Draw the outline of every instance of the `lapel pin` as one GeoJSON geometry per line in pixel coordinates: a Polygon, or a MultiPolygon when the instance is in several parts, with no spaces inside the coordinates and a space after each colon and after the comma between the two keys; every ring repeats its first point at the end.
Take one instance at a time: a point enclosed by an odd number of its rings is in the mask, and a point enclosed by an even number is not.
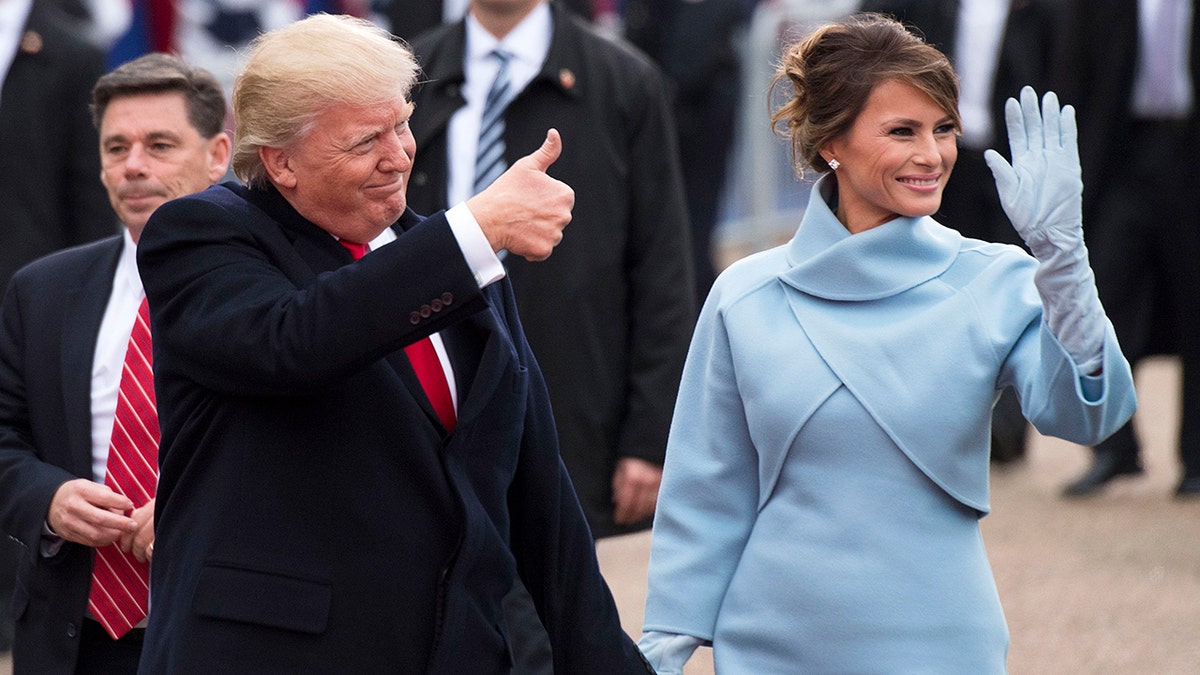
{"type": "Polygon", "coordinates": [[[559,75],[560,83],[563,88],[569,90],[575,87],[576,79],[575,75],[570,69],[564,68],[560,70],[559,75]]]}
{"type": "Polygon", "coordinates": [[[36,54],[40,52],[44,45],[43,39],[39,33],[32,30],[27,30],[22,36],[19,43],[19,47],[22,52],[28,54],[36,54]]]}

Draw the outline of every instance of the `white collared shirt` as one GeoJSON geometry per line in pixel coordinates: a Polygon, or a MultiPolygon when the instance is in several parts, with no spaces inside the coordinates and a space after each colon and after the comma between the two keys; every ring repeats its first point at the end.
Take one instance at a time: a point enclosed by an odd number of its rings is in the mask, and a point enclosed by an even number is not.
{"type": "Polygon", "coordinates": [[[113,279],[113,285],[96,340],[91,379],[91,425],[93,474],[95,481],[103,484],[125,354],[139,307],[145,295],[136,264],[136,247],[127,228],[123,228],[123,246],[113,279]]]}
{"type": "Polygon", "coordinates": [[[490,55],[499,46],[514,55],[509,64],[509,73],[513,92],[521,92],[539,72],[549,51],[553,22],[549,6],[542,2],[501,40],[497,40],[469,12],[466,17],[466,52],[464,56],[464,70],[465,80],[462,91],[466,104],[453,115],[449,123],[447,140],[449,165],[447,204],[459,204],[473,196],[475,160],[483,108],[487,93],[499,69],[499,61],[490,55]]]}
{"type": "Polygon", "coordinates": [[[1195,97],[1190,76],[1190,59],[1192,14],[1195,10],[1194,0],[1138,0],[1138,52],[1132,106],[1135,116],[1150,119],[1177,119],[1187,117],[1193,110],[1195,97]],[[1148,63],[1154,59],[1156,54],[1166,54],[1170,61],[1170,76],[1164,81],[1156,81],[1147,71],[1148,63]],[[1172,4],[1177,17],[1166,35],[1156,34],[1156,24],[1160,12],[1168,8],[1172,4]],[[1155,94],[1160,88],[1166,95],[1165,103],[1155,103],[1155,94]]]}
{"type": "Polygon", "coordinates": [[[958,11],[954,52],[955,65],[960,77],[960,91],[959,110],[963,125],[962,140],[967,147],[983,149],[990,143],[995,122],[991,108],[994,83],[1002,41],[1010,8],[1010,0],[962,0],[958,11]]]}

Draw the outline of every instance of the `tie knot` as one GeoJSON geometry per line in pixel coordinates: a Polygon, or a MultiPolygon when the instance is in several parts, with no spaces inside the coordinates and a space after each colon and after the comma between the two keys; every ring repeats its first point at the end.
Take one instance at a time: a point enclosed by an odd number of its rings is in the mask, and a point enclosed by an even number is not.
{"type": "Polygon", "coordinates": [[[346,240],[339,240],[339,242],[352,256],[353,260],[360,260],[369,250],[369,246],[366,244],[353,242],[346,240]]]}
{"type": "Polygon", "coordinates": [[[511,52],[501,48],[496,48],[491,53],[500,63],[502,67],[506,66],[513,56],[511,52]]]}

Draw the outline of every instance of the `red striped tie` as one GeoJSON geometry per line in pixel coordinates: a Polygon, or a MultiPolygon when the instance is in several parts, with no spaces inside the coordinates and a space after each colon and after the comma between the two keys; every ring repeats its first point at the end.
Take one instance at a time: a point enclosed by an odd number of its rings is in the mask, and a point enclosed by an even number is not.
{"type": "MultiPolygon", "coordinates": [[[[106,469],[105,484],[129,498],[137,509],[154,498],[158,475],[157,457],[160,438],[153,384],[151,342],[147,301],[143,299],[136,318],[125,357],[106,469]]],[[[113,639],[118,639],[147,616],[149,593],[149,563],[139,562],[132,554],[121,551],[116,543],[96,549],[88,608],[113,639]]]]}
{"type": "MultiPolygon", "coordinates": [[[[424,391],[440,421],[447,432],[453,431],[456,423],[456,415],[446,375],[433,343],[428,337],[407,346],[404,350],[421,384],[424,391]]],[[[342,240],[338,240],[347,249],[355,260],[362,258],[369,250],[368,245],[342,240]]]]}

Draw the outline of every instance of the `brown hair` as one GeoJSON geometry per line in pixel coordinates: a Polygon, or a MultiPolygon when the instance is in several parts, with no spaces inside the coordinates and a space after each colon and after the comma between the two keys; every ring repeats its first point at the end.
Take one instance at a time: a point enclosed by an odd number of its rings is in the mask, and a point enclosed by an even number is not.
{"type": "Polygon", "coordinates": [[[116,98],[138,95],[177,92],[183,95],[189,123],[205,138],[211,138],[223,131],[226,109],[226,102],[222,87],[210,72],[202,68],[190,66],[177,56],[163,53],[150,53],[128,62],[99,78],[92,91],[91,111],[94,123],[99,129],[109,103],[116,98]]]}
{"type": "Polygon", "coordinates": [[[952,117],[955,128],[962,129],[958,109],[958,79],[945,55],[893,19],[874,13],[861,13],[817,29],[801,41],[785,48],[769,90],[774,95],[787,81],[792,86],[791,98],[772,113],[771,121],[774,132],[790,138],[794,169],[802,176],[805,164],[823,173],[830,169],[819,150],[851,127],[873,90],[883,81],[898,80],[911,84],[927,94],[952,117]]]}

